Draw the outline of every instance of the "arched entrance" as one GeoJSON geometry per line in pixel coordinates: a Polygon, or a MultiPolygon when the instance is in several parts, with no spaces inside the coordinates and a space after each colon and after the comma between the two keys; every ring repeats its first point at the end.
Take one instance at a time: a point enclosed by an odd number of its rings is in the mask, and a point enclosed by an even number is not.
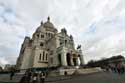
{"type": "Polygon", "coordinates": [[[68,53],[66,54],[67,66],[71,66],[71,60],[70,53],[68,53]]]}
{"type": "Polygon", "coordinates": [[[58,56],[59,66],[62,66],[61,59],[61,54],[58,54],[58,56]]]}
{"type": "Polygon", "coordinates": [[[78,59],[74,58],[73,59],[74,66],[77,66],[77,60],[78,59]]]}
{"type": "Polygon", "coordinates": [[[77,58],[78,58],[77,54],[73,54],[73,60],[74,66],[75,66],[79,65],[77,63],[77,58]]]}

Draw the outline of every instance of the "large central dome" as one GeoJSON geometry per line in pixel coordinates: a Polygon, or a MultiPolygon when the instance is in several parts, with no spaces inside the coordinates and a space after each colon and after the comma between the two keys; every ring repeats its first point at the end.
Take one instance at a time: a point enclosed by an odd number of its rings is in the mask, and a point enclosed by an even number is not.
{"type": "Polygon", "coordinates": [[[50,17],[48,17],[47,20],[48,21],[44,23],[44,27],[50,28],[54,28],[54,26],[50,21],[50,17]]]}
{"type": "Polygon", "coordinates": [[[36,32],[41,32],[44,27],[47,31],[53,31],[54,32],[58,30],[54,27],[54,26],[50,21],[50,17],[48,17],[46,22],[45,23],[41,22],[41,25],[37,28],[36,32]]]}

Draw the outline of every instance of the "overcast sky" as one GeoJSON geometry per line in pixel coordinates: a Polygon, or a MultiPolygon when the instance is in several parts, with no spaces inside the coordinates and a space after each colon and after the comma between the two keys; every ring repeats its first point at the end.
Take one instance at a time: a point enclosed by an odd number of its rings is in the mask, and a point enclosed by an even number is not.
{"type": "Polygon", "coordinates": [[[76,45],[81,44],[82,46],[83,53],[85,57],[85,62],[86,62],[92,59],[100,59],[105,57],[109,57],[121,54],[125,56],[125,0],[0,0],[0,65],[2,66],[5,64],[15,64],[16,60],[19,55],[20,48],[25,36],[29,36],[31,37],[35,30],[40,24],[41,21],[45,22],[47,17],[50,16],[51,21],[60,32],[60,29],[64,27],[67,29],[68,33],[73,35],[76,45]]]}

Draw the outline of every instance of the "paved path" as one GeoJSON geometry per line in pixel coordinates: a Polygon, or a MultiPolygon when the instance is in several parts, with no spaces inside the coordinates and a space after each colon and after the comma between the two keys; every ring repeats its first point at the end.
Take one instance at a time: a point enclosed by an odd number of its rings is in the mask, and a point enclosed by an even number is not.
{"type": "Polygon", "coordinates": [[[62,80],[58,81],[60,80],[55,81],[57,80],[53,81],[47,81],[47,83],[125,83],[125,73],[124,75],[120,75],[111,73],[107,73],[103,72],[104,73],[99,73],[88,75],[75,76],[70,78],[70,79],[62,80]]]}
{"type": "Polygon", "coordinates": [[[13,80],[10,80],[10,74],[0,74],[0,83],[18,83],[19,81],[23,75],[21,74],[16,74],[13,76],[13,80]]]}
{"type": "MultiPolygon", "coordinates": [[[[69,77],[61,77],[63,76],[59,77],[50,77],[46,78],[46,82],[44,83],[125,83],[125,74],[121,75],[112,73],[102,72],[100,73],[92,74],[88,75],[84,75],[69,77]]],[[[3,82],[0,80],[0,83],[14,83],[18,83],[19,82],[14,82],[14,81],[14,80],[18,80],[20,77],[20,75],[16,75],[13,81],[13,82],[11,81],[9,82],[9,78],[8,81],[8,82],[7,81],[7,80],[3,82]]],[[[7,76],[4,76],[4,80],[5,78],[7,76]]],[[[1,79],[1,74],[0,77],[1,79]]]]}

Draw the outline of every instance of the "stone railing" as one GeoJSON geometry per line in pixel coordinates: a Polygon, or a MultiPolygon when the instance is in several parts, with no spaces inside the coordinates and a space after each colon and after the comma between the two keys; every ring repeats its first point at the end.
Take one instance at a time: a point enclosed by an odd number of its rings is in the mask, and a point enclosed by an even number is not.
{"type": "Polygon", "coordinates": [[[104,71],[99,67],[95,67],[97,68],[92,68],[82,69],[78,69],[74,68],[70,69],[60,69],[56,71],[51,72],[51,74],[52,76],[65,75],[66,72],[68,76],[69,75],[73,75],[78,74],[76,75],[84,74],[88,74],[104,71]]]}

